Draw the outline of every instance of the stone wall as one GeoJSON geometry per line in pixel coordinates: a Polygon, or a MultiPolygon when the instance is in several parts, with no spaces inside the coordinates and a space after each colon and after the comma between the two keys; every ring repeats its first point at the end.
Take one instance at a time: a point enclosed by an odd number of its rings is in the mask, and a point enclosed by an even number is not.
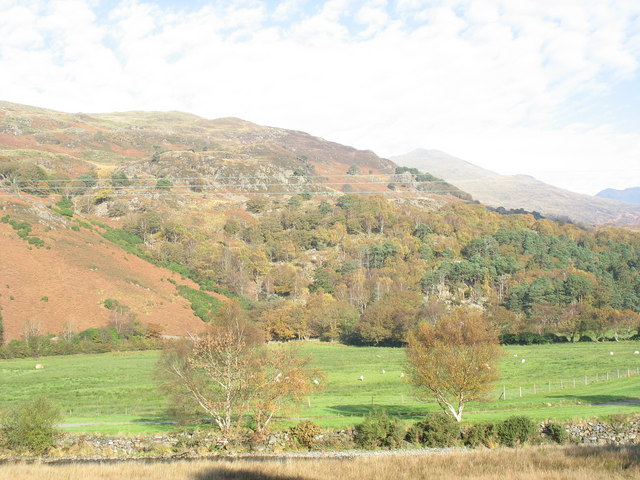
{"type": "Polygon", "coordinates": [[[588,423],[573,425],[568,425],[566,428],[571,438],[578,443],[589,444],[610,444],[614,445],[631,444],[636,444],[640,443],[640,421],[633,421],[631,422],[606,424],[608,423],[588,423]]]}
{"type": "MultiPolygon", "coordinates": [[[[235,444],[221,441],[214,430],[210,432],[187,432],[128,437],[118,436],[75,434],[65,434],[59,439],[53,456],[68,456],[106,458],[141,457],[154,457],[175,458],[234,453],[261,454],[274,453],[299,449],[304,450],[288,432],[271,433],[267,435],[241,438],[235,444]]],[[[640,444],[640,420],[621,423],[588,423],[565,425],[572,442],[591,445],[607,445],[640,444]]],[[[314,450],[336,451],[354,448],[354,429],[325,432],[315,437],[314,450]]],[[[546,427],[543,423],[540,427],[543,433],[546,427]]]]}

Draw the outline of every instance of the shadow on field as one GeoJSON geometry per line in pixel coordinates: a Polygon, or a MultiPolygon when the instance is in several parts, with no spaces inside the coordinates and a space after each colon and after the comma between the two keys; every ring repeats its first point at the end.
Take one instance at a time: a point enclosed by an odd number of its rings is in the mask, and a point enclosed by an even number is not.
{"type": "Polygon", "coordinates": [[[425,412],[423,408],[416,407],[416,408],[407,407],[400,405],[357,404],[359,405],[339,405],[329,406],[328,409],[337,414],[344,416],[365,416],[375,408],[383,410],[388,414],[392,416],[396,416],[408,419],[416,419],[424,417],[429,412],[425,412]]]}
{"type": "Polygon", "coordinates": [[[605,462],[612,461],[620,462],[624,469],[640,466],[640,445],[603,445],[599,446],[578,446],[570,447],[565,449],[565,455],[570,457],[594,459],[595,458],[605,462]]]}
{"type": "MultiPolygon", "coordinates": [[[[267,474],[257,472],[257,471],[245,469],[232,469],[221,467],[216,467],[193,476],[194,480],[304,480],[303,477],[298,477],[267,474]]],[[[256,465],[256,470],[258,470],[260,466],[256,465]]]]}
{"type": "Polygon", "coordinates": [[[615,395],[608,395],[604,394],[600,395],[573,395],[567,394],[565,395],[551,395],[547,398],[555,398],[563,400],[568,400],[574,402],[580,402],[584,404],[595,405],[632,405],[640,403],[640,398],[634,397],[615,395]]]}

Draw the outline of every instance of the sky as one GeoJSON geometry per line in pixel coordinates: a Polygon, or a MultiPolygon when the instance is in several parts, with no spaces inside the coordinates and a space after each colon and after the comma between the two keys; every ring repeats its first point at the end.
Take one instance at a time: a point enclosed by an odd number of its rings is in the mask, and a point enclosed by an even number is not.
{"type": "Polygon", "coordinates": [[[420,148],[437,149],[502,174],[529,174],[550,184],[592,195],[603,189],[640,186],[640,2],[636,0],[258,0],[214,1],[192,0],[0,0],[0,100],[71,112],[96,113],[135,110],[179,110],[210,118],[233,116],[264,125],[299,130],[387,157],[420,148]]]}

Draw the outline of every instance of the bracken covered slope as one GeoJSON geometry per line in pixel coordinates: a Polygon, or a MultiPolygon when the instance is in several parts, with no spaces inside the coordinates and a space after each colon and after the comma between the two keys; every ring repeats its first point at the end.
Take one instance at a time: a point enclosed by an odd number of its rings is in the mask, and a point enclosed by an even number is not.
{"type": "Polygon", "coordinates": [[[64,330],[76,331],[107,325],[112,319],[113,312],[104,307],[104,300],[112,299],[129,308],[136,318],[146,324],[157,324],[166,335],[184,335],[202,330],[205,324],[193,314],[189,302],[176,294],[175,283],[196,287],[172,272],[153,265],[123,250],[105,239],[99,233],[102,229],[82,221],[84,226],[52,211],[39,199],[3,197],[0,207],[0,215],[4,220],[0,224],[0,299],[6,340],[19,338],[26,327],[36,327],[40,333],[58,334],[64,330]],[[13,221],[31,226],[27,238],[21,238],[9,222],[13,221]],[[35,238],[43,242],[39,244],[28,241],[35,238]]]}

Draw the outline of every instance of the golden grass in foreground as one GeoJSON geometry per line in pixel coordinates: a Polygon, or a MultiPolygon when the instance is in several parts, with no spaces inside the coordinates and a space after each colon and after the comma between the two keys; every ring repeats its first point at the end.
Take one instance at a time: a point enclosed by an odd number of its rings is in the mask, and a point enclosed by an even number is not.
{"type": "Polygon", "coordinates": [[[261,462],[249,461],[179,461],[171,463],[141,464],[81,465],[0,465],[0,478],[16,480],[46,479],[51,480],[82,479],[133,479],[156,480],[182,479],[205,480],[275,480],[320,479],[353,480],[367,478],[379,480],[435,479],[528,480],[534,479],[555,480],[640,479],[640,446],[612,447],[547,447],[515,449],[481,450],[466,452],[456,452],[439,455],[406,455],[366,457],[351,459],[295,459],[283,461],[278,460],[261,462]]]}

